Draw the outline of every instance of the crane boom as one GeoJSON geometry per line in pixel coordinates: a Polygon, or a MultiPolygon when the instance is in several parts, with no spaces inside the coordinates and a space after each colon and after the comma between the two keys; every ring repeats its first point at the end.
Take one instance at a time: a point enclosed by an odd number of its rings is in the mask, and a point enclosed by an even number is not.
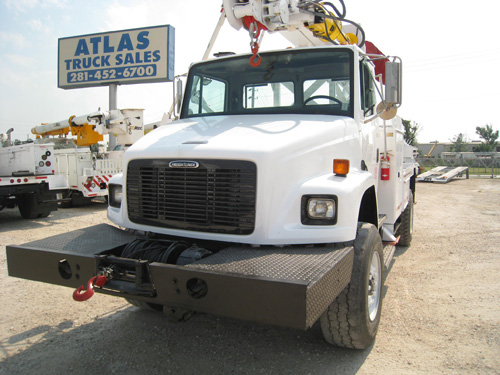
{"type": "Polygon", "coordinates": [[[337,9],[331,2],[303,0],[224,0],[223,4],[225,13],[229,23],[232,27],[238,30],[243,26],[253,34],[257,28],[258,31],[265,30],[271,32],[279,32],[297,47],[318,46],[331,43],[336,44],[358,44],[361,48],[364,43],[364,33],[360,26],[344,17],[346,13],[344,2],[340,0],[341,10],[337,9]]]}
{"type": "Polygon", "coordinates": [[[118,145],[130,145],[144,135],[143,116],[143,109],[122,109],[124,110],[99,111],[79,116],[72,116],[67,119],[51,123],[45,123],[31,129],[31,132],[39,137],[44,137],[60,135],[66,136],[70,133],[77,137],[75,143],[79,146],[89,146],[97,143],[103,140],[103,135],[110,134],[117,136],[118,145]]]}

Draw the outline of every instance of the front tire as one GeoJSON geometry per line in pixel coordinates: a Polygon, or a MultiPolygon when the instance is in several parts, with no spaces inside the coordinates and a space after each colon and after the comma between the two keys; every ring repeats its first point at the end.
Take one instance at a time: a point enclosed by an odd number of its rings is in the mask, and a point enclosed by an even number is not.
{"type": "Polygon", "coordinates": [[[383,263],[383,255],[382,242],[378,230],[374,225],[360,222],[354,244],[354,260],[350,283],[348,285],[322,315],[320,319],[323,335],[327,342],[342,347],[357,349],[364,349],[371,345],[375,338],[378,328],[382,307],[383,263]]]}

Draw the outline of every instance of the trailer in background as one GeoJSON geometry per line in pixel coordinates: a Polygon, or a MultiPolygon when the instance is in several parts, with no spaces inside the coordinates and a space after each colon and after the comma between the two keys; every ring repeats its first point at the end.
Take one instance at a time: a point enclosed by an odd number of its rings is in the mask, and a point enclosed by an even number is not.
{"type": "Polygon", "coordinates": [[[416,180],[419,182],[431,182],[446,183],[455,178],[460,177],[465,173],[467,180],[469,177],[469,168],[464,166],[456,167],[439,166],[428,171],[418,175],[416,180]]]}

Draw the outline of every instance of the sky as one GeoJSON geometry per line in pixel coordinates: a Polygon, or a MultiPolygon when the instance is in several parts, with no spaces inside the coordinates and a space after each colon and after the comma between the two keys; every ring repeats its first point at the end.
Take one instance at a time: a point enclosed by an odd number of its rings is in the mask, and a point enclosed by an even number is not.
{"type": "MultiPolygon", "coordinates": [[[[385,55],[398,56],[403,60],[403,102],[398,115],[419,125],[417,140],[421,143],[437,141],[448,142],[461,132],[470,140],[477,140],[476,127],[491,124],[495,130],[500,129],[499,105],[500,97],[500,50],[497,12],[493,1],[481,0],[473,2],[460,0],[428,0],[405,2],[398,0],[346,0],[347,18],[362,25],[367,39],[375,44],[385,55]]],[[[14,127],[13,138],[24,140],[30,133],[31,128],[42,123],[53,122],[109,108],[109,92],[107,87],[86,88],[65,90],[57,87],[58,56],[58,38],[169,24],[175,28],[175,75],[186,73],[191,63],[201,60],[220,16],[221,0],[111,0],[0,0],[0,134],[14,127]]],[[[117,91],[117,108],[144,108],[145,123],[159,121],[164,113],[169,111],[172,103],[172,82],[120,85],[117,91]]],[[[250,52],[248,32],[234,29],[226,22],[212,51],[250,52]]],[[[261,50],[291,47],[289,43],[278,33],[264,35],[261,50]]]]}

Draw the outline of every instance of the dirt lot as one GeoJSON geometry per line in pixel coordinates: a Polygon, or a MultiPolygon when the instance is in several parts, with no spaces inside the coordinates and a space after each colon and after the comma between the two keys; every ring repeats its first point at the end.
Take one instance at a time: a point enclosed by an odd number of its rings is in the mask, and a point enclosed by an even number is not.
{"type": "Polygon", "coordinates": [[[8,277],[4,250],[6,244],[19,244],[74,229],[107,221],[105,204],[95,203],[88,207],[60,210],[45,219],[26,221],[14,210],[0,211],[0,302],[1,308],[0,331],[0,374],[171,374],[496,374],[500,373],[500,180],[455,180],[445,185],[431,184],[417,184],[414,239],[411,247],[398,249],[385,285],[385,298],[381,324],[375,345],[364,351],[351,351],[328,346],[323,340],[317,326],[306,332],[266,326],[206,315],[198,315],[186,323],[168,323],[161,314],[141,310],[113,297],[97,295],[85,303],[74,302],[71,297],[73,290],[8,277]]]}

